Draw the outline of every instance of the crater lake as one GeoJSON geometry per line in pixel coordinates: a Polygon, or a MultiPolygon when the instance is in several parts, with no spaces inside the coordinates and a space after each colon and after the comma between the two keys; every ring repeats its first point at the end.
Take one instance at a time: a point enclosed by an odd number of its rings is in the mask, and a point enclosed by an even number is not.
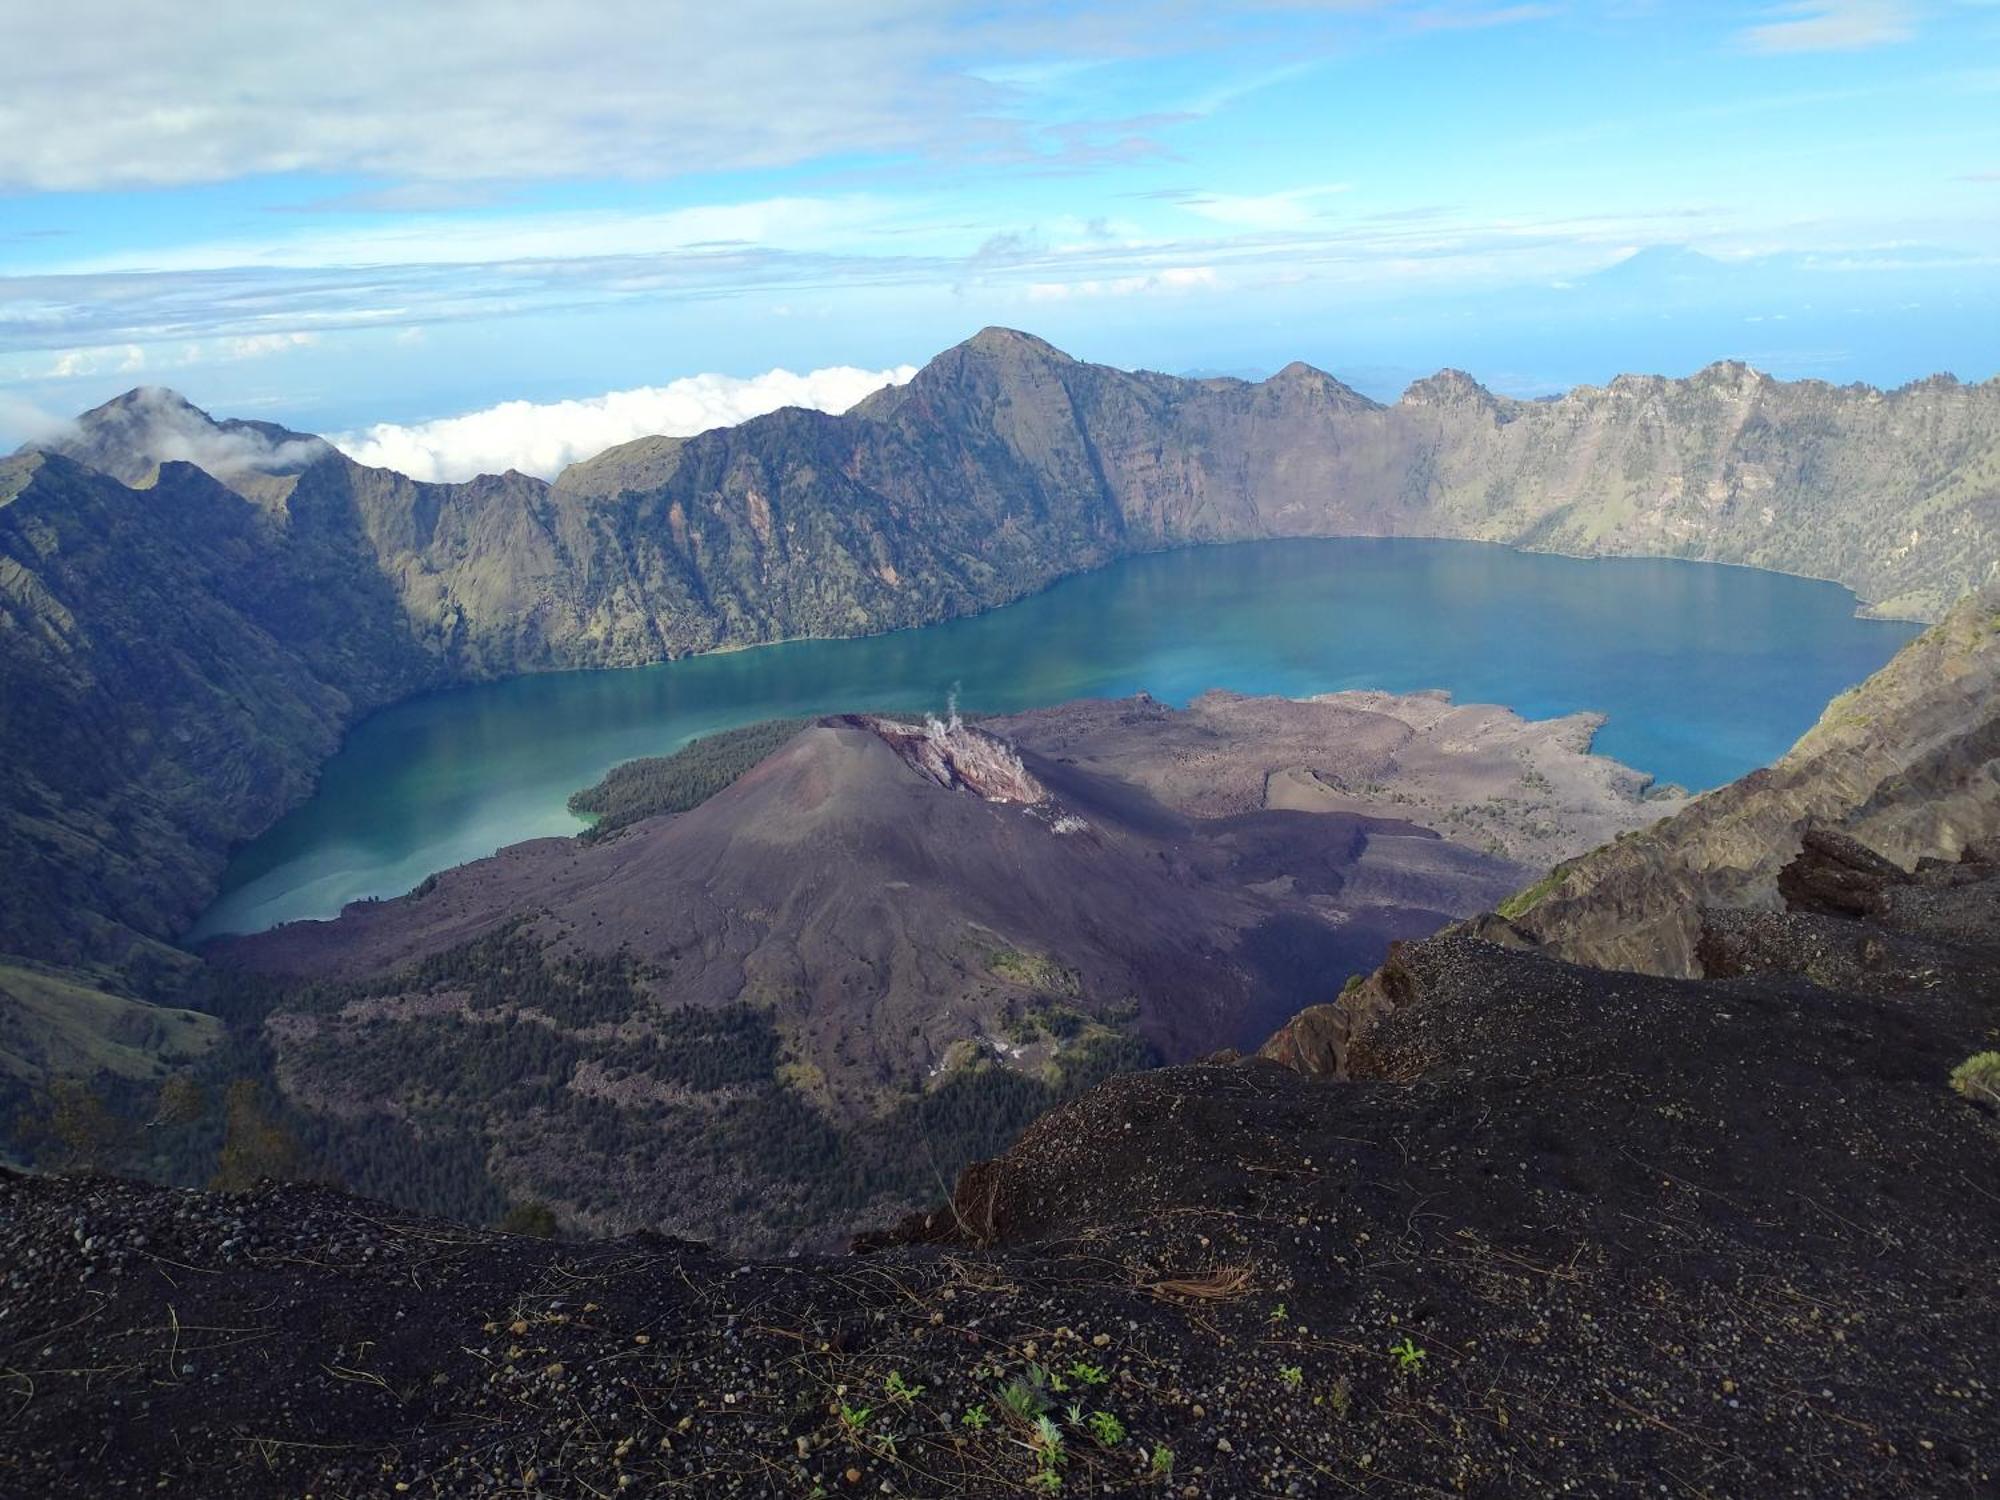
{"type": "Polygon", "coordinates": [[[1146,693],[1178,705],[1210,688],[1297,697],[1352,688],[1448,691],[1457,701],[1501,703],[1532,719],[1590,710],[1606,716],[1594,748],[1664,781],[1704,790],[1778,758],[1834,695],[1882,665],[1920,626],[1855,617],[1853,595],[1838,585],[1739,567],[1655,559],[1571,559],[1479,543],[1406,539],[1302,539],[1203,547],[1131,558],[985,614],[875,637],[799,641],[692,657],[648,667],[541,674],[425,695],[370,716],[324,767],[315,795],[238,853],[189,940],[333,915],[354,899],[400,895],[429,875],[528,838],[576,831],[566,799],[626,759],[666,753],[705,733],[770,718],[862,709],[942,710],[953,695],[967,712],[1010,712],[1079,697],[1146,693]]]}

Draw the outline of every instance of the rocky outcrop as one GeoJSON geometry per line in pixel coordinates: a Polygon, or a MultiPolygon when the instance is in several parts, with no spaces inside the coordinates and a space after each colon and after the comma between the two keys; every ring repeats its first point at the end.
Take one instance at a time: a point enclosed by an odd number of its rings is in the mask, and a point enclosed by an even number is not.
{"type": "Polygon", "coordinates": [[[1850,837],[1825,828],[1809,827],[1802,833],[1800,853],[1777,874],[1776,889],[1784,908],[1791,911],[1854,918],[1884,915],[1889,893],[1913,882],[1914,877],[1903,868],[1850,837]]]}
{"type": "Polygon", "coordinates": [[[1831,703],[1816,726],[1777,764],[1703,796],[1673,818],[1563,865],[1499,909],[1519,933],[1561,957],[1598,966],[1672,975],[1699,975],[1702,912],[1716,908],[1779,910],[1785,904],[1779,878],[1816,828],[1829,835],[1818,847],[1823,854],[1840,834],[1906,871],[1926,860],[1956,861],[1965,850],[2000,835],[2000,586],[1971,595],[1864,684],[1831,703]]]}
{"type": "Polygon", "coordinates": [[[1025,766],[1018,751],[999,737],[966,725],[954,711],[946,721],[930,716],[921,724],[910,724],[878,716],[861,716],[851,721],[884,739],[911,768],[943,788],[965,791],[989,801],[1038,806],[1051,800],[1049,791],[1025,766]]]}

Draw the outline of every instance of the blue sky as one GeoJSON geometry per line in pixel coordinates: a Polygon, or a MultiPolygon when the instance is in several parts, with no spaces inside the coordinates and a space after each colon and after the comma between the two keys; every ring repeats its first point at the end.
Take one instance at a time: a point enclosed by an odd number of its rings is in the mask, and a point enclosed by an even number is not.
{"type": "Polygon", "coordinates": [[[1782,375],[1894,384],[1941,368],[1978,380],[2000,371],[2000,10],[1995,0],[1842,0],[1736,5],[1636,0],[1281,0],[1223,5],[1144,0],[1092,5],[630,0],[286,6],[218,0],[190,8],[76,0],[59,7],[0,0],[10,88],[0,100],[0,444],[141,382],[173,385],[207,407],[331,431],[663,383],[681,376],[915,363],[989,322],[1025,327],[1084,357],[1164,369],[1260,373],[1303,357],[1382,397],[1444,363],[1523,395],[1636,369],[1681,373],[1727,355],[1782,375]]]}

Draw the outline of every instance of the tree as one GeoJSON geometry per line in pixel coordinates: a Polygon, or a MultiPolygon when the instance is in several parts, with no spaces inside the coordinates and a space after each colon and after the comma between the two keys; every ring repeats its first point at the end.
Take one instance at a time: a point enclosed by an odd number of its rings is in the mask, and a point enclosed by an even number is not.
{"type": "Polygon", "coordinates": [[[112,1110],[104,1097],[86,1081],[73,1078],[49,1079],[17,1124],[18,1133],[41,1160],[45,1158],[60,1172],[96,1172],[109,1170],[126,1156],[133,1142],[131,1125],[112,1110]]]}
{"type": "Polygon", "coordinates": [[[226,1122],[216,1175],[209,1186],[220,1191],[246,1191],[265,1178],[280,1180],[296,1179],[304,1173],[305,1154],[294,1136],[268,1111],[261,1088],[255,1079],[241,1078],[231,1084],[226,1095],[226,1122]]]}
{"type": "Polygon", "coordinates": [[[206,1090],[189,1072],[171,1074],[162,1084],[155,1101],[154,1117],[150,1125],[171,1127],[188,1125],[198,1122],[207,1114],[208,1102],[206,1090]]]}

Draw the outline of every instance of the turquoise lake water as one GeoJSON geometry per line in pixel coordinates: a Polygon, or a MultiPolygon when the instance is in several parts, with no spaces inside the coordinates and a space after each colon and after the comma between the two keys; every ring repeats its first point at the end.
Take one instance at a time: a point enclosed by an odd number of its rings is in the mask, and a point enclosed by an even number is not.
{"type": "Polygon", "coordinates": [[[1608,716],[1595,748],[1660,778],[1700,789],[1723,783],[1782,754],[1831,697],[1883,664],[1918,627],[1853,617],[1854,597],[1839,586],[1735,567],[1656,560],[1576,560],[1463,542],[1339,538],[1215,546],[1130,559],[982,616],[871,638],[791,643],[634,669],[537,675],[413,699],[364,721],[325,769],[316,795],[239,853],[192,937],[259,930],[286,920],[332,916],[349,900],[404,893],[427,875],[525,838],[575,831],[565,799],[625,759],[666,752],[703,733],[762,719],[864,708],[942,708],[953,690],[967,711],[1012,711],[1082,696],[1151,695],[1179,705],[1209,687],[1298,696],[1350,688],[1447,689],[1458,701],[1502,703],[1533,719],[1592,709],[1608,716]]]}

